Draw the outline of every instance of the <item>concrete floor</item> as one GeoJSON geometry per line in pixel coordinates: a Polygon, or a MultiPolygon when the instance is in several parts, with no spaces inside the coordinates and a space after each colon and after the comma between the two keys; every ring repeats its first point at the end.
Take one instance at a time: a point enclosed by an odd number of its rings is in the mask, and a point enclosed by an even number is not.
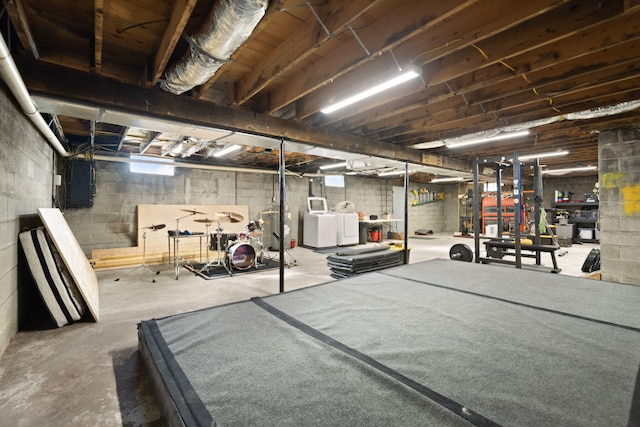
{"type": "MultiPolygon", "coordinates": [[[[113,426],[164,425],[137,350],[137,325],[140,321],[276,293],[279,287],[279,270],[274,270],[207,281],[183,269],[177,281],[172,268],[165,265],[158,276],[140,269],[122,269],[98,272],[100,292],[100,323],[81,322],[58,329],[22,331],[15,336],[0,360],[0,424],[15,426],[113,426]]],[[[306,248],[298,247],[290,251],[298,265],[285,269],[285,289],[290,290],[333,280],[330,276],[325,255],[306,248]]],[[[456,238],[448,234],[439,234],[427,239],[409,239],[410,264],[436,258],[447,258],[452,244],[464,243],[473,248],[473,239],[456,238]]],[[[557,259],[563,275],[582,276],[581,267],[589,251],[599,245],[583,244],[567,248],[567,254],[557,259]]],[[[547,266],[551,264],[549,254],[543,254],[542,261],[547,266]]],[[[552,274],[544,273],[540,279],[554,280],[552,274]]],[[[500,278],[509,278],[501,273],[500,278]]]]}

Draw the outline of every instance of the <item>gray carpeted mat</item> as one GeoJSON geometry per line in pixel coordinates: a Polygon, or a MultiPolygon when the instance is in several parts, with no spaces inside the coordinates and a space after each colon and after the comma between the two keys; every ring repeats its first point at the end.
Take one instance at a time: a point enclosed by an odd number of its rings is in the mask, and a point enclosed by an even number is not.
{"type": "MultiPolygon", "coordinates": [[[[440,260],[406,265],[248,302],[234,304],[142,323],[142,330],[155,325],[184,374],[206,408],[219,425],[467,425],[466,419],[479,426],[494,422],[507,425],[637,425],[640,400],[638,369],[640,362],[640,316],[637,309],[640,298],[640,288],[526,271],[501,269],[490,266],[440,260]]],[[[140,343],[154,339],[143,334],[140,343]]]]}
{"type": "MultiPolygon", "coordinates": [[[[195,264],[191,265],[185,265],[186,268],[200,277],[207,280],[217,279],[230,276],[229,271],[222,265],[215,265],[203,270],[204,264],[195,264]]],[[[241,270],[234,268],[230,268],[231,275],[240,275],[258,272],[278,268],[280,264],[277,260],[263,259],[262,261],[254,266],[241,270]]]]}

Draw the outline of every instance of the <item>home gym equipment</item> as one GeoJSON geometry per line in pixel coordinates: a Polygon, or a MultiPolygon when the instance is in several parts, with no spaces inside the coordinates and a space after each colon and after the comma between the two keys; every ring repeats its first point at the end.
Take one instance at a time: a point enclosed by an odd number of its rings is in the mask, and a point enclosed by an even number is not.
{"type": "Polygon", "coordinates": [[[479,181],[480,167],[486,168],[493,166],[495,171],[494,175],[496,180],[495,211],[493,218],[498,226],[498,234],[487,240],[487,236],[481,236],[480,228],[481,222],[481,197],[474,197],[474,212],[473,219],[475,263],[499,263],[513,265],[517,268],[522,268],[522,257],[528,257],[535,258],[535,266],[541,266],[541,253],[550,253],[553,266],[549,271],[556,273],[560,272],[554,252],[560,247],[555,240],[553,245],[541,244],[540,230],[538,225],[541,221],[542,197],[542,184],[541,173],[538,159],[534,159],[530,162],[521,162],[516,152],[512,156],[487,159],[474,158],[473,169],[473,194],[481,195],[479,181]],[[523,241],[522,231],[526,228],[523,223],[525,209],[522,188],[521,170],[522,166],[529,166],[533,168],[534,225],[534,234],[531,241],[523,241]],[[503,171],[512,168],[513,184],[513,190],[510,203],[513,207],[512,217],[513,225],[507,238],[503,234],[502,179],[503,171]],[[482,242],[485,246],[487,257],[482,257],[480,253],[480,246],[482,242]],[[513,256],[515,260],[503,258],[507,256],[513,256]],[[523,255],[523,251],[533,252],[523,255]]]}

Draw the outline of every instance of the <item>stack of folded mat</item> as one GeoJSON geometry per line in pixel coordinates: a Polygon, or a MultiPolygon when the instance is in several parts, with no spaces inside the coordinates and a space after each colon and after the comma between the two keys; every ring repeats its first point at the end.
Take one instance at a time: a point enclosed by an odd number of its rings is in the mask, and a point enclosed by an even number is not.
{"type": "Polygon", "coordinates": [[[344,278],[363,273],[382,269],[400,265],[403,263],[403,250],[393,250],[388,246],[381,246],[358,249],[340,251],[334,254],[327,256],[327,263],[330,268],[332,276],[338,278],[344,278]]]}

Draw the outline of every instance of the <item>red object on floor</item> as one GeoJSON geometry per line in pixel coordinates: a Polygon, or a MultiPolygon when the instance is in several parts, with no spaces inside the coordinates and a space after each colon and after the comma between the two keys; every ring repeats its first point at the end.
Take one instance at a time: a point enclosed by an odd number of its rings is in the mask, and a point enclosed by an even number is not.
{"type": "Polygon", "coordinates": [[[380,237],[380,231],[378,230],[371,230],[370,233],[372,242],[378,242],[380,237]]]}

